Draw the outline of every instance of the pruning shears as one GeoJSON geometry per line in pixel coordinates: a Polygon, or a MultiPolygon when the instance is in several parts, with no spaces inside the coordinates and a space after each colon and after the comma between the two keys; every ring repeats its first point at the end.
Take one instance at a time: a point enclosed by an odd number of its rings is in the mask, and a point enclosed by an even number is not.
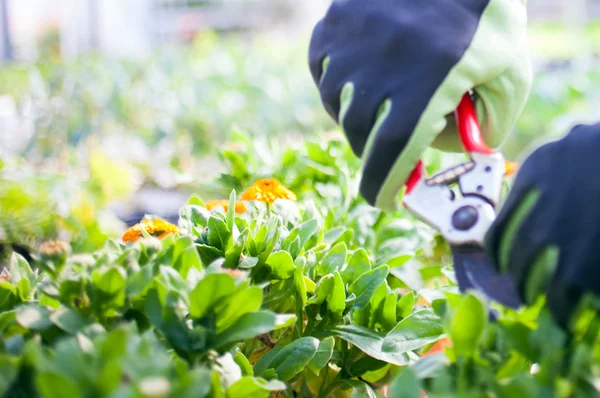
{"type": "Polygon", "coordinates": [[[505,169],[505,162],[502,155],[488,147],[483,138],[474,105],[469,92],[463,97],[455,112],[459,135],[462,146],[470,158],[468,162],[456,165],[430,178],[426,178],[424,164],[420,160],[407,182],[403,203],[408,210],[439,231],[451,246],[454,260],[454,267],[460,291],[464,292],[470,289],[476,289],[490,300],[495,301],[507,307],[516,308],[522,306],[513,279],[509,276],[496,273],[484,249],[484,237],[496,217],[496,207],[500,199],[505,169]],[[458,186],[454,191],[450,186],[458,186]]]}

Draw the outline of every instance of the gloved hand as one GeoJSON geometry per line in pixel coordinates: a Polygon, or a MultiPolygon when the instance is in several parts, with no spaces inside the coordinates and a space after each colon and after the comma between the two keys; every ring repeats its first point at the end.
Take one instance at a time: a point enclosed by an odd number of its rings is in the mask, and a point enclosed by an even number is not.
{"type": "Polygon", "coordinates": [[[459,149],[458,136],[452,114],[464,94],[473,89],[478,96],[477,111],[486,142],[492,146],[498,145],[511,129],[525,102],[530,89],[531,71],[527,49],[525,0],[431,0],[426,2],[411,0],[336,0],[314,30],[309,53],[310,68],[326,109],[344,130],[355,154],[362,156],[364,163],[360,192],[371,204],[384,209],[395,209],[398,203],[398,194],[421,155],[438,138],[435,145],[441,149],[459,149]]]}
{"type": "Polygon", "coordinates": [[[566,327],[581,298],[587,293],[600,293],[600,165],[598,154],[600,147],[600,124],[590,126],[577,126],[565,138],[541,147],[526,159],[516,177],[514,185],[493,226],[487,234],[486,245],[489,253],[501,271],[509,271],[517,281],[518,289],[526,303],[532,304],[541,293],[545,293],[549,308],[561,326],[566,327]]]}

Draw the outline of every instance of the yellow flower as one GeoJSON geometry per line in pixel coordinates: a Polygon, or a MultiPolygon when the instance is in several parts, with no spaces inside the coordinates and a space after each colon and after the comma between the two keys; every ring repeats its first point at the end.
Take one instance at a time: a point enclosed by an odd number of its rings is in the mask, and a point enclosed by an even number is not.
{"type": "MultiPolygon", "coordinates": [[[[211,200],[206,202],[205,208],[210,211],[218,207],[222,207],[226,213],[228,210],[229,200],[211,200]]],[[[236,201],[235,208],[235,213],[243,213],[247,211],[246,205],[241,201],[236,201]]]]}
{"type": "Polygon", "coordinates": [[[253,186],[246,190],[241,196],[241,200],[255,200],[271,204],[275,202],[275,200],[280,199],[296,200],[297,198],[295,194],[275,179],[262,179],[256,181],[253,186]]]}
{"type": "Polygon", "coordinates": [[[123,242],[137,242],[143,235],[141,230],[145,230],[148,234],[157,236],[160,240],[171,234],[179,233],[178,227],[163,220],[157,219],[153,219],[151,220],[143,220],[139,223],[131,227],[123,234],[122,239],[123,242]]]}
{"type": "Polygon", "coordinates": [[[518,166],[519,167],[517,163],[513,162],[507,160],[506,162],[505,160],[505,176],[509,176],[514,174],[518,170],[518,166]]]}

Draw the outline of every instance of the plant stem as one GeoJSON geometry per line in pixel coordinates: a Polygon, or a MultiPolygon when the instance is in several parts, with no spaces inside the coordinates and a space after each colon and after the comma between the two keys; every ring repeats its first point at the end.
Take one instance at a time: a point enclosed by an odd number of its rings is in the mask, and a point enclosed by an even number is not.
{"type": "MultiPolygon", "coordinates": [[[[341,381],[341,378],[339,372],[331,381],[325,390],[319,393],[319,398],[327,398],[332,391],[336,388],[337,388],[341,381]]],[[[327,368],[323,369],[327,371],[327,368]]]]}
{"type": "Polygon", "coordinates": [[[296,339],[301,337],[303,333],[303,326],[304,322],[303,315],[303,309],[301,301],[298,296],[297,298],[296,296],[296,326],[294,330],[294,338],[296,339]]]}
{"type": "Polygon", "coordinates": [[[467,359],[463,357],[458,359],[458,368],[457,389],[458,397],[462,397],[466,396],[467,387],[468,383],[467,376],[467,359]]]}

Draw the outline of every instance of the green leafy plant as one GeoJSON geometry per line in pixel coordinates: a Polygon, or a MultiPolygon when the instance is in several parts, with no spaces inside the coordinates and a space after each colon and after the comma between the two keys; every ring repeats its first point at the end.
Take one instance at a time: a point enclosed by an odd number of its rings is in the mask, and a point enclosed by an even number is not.
{"type": "MultiPolygon", "coordinates": [[[[228,178],[220,179],[215,192],[231,191],[226,212],[222,206],[208,210],[197,196],[180,210],[179,233],[158,239],[142,231],[143,237],[132,244],[109,240],[103,248],[90,254],[32,256],[30,263],[15,253],[0,280],[0,364],[3,370],[0,387],[5,396],[130,396],[285,397],[420,397],[423,391],[432,397],[525,396],[545,394],[562,397],[593,395],[598,366],[597,323],[591,313],[584,313],[571,340],[551,322],[543,304],[517,312],[497,308],[497,321],[488,321],[488,306],[476,294],[458,295],[447,246],[427,227],[403,211],[385,214],[366,205],[355,193],[359,170],[345,143],[332,139],[306,143],[271,163],[272,173],[291,187],[299,187],[299,202],[277,201],[269,212],[264,206],[247,204],[247,212],[236,213],[237,194],[226,183],[244,184],[271,171],[256,172],[243,145],[237,153],[242,161],[229,163],[228,178]],[[249,168],[239,174],[235,166],[243,163],[249,168]]],[[[431,166],[440,160],[431,152],[431,166]]]]}

